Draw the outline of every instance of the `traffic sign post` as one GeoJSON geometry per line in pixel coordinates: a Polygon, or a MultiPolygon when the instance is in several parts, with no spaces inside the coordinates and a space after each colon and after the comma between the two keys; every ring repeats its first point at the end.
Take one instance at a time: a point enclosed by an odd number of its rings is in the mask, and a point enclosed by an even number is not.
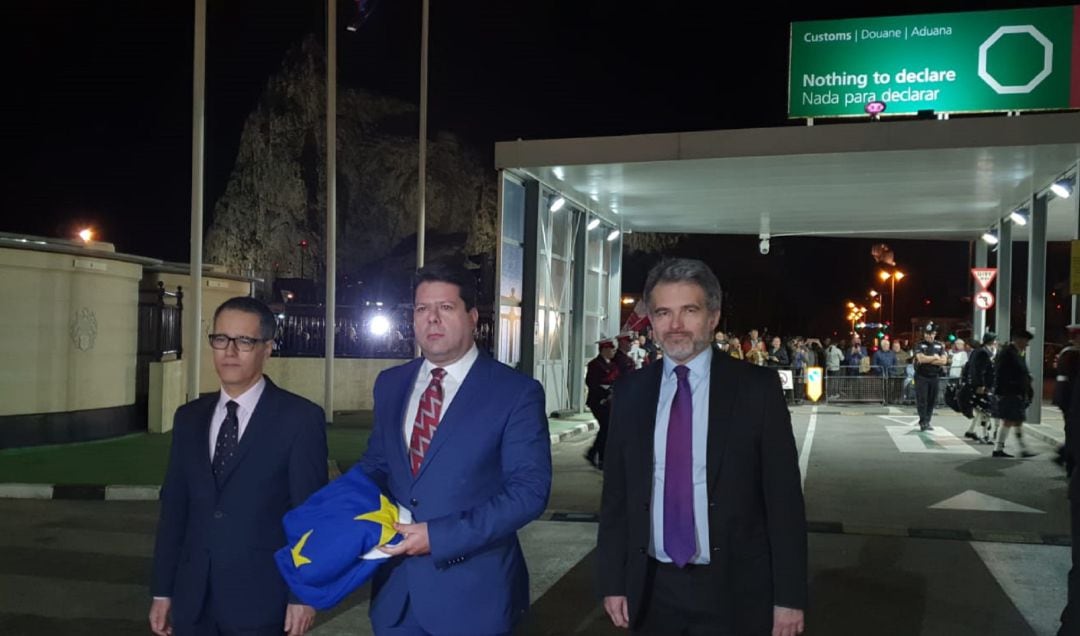
{"type": "Polygon", "coordinates": [[[994,305],[994,297],[991,292],[984,290],[975,294],[973,299],[977,308],[984,311],[991,309],[994,305]]]}
{"type": "Polygon", "coordinates": [[[976,281],[978,282],[982,290],[987,290],[997,275],[997,268],[972,268],[971,272],[976,281]]]}

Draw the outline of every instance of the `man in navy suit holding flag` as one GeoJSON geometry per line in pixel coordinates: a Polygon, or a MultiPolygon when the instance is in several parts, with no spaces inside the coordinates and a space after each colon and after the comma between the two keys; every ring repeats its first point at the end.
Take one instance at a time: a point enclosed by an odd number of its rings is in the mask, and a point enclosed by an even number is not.
{"type": "Polygon", "coordinates": [[[477,321],[475,279],[462,267],[435,263],[418,271],[415,281],[414,330],[423,357],[380,374],[374,386],[375,424],[367,449],[358,466],[392,499],[410,511],[414,522],[396,526],[404,540],[382,549],[393,557],[374,576],[370,615],[377,636],[469,635],[488,636],[510,633],[529,605],[528,575],[516,532],[545,510],[551,483],[550,443],[542,387],[534,380],[495,361],[477,349],[473,339],[477,321]]]}

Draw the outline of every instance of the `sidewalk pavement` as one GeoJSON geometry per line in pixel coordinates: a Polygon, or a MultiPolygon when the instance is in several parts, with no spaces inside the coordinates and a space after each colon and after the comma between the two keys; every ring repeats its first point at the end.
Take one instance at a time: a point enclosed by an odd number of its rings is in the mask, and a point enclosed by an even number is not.
{"type": "MultiPolygon", "coordinates": [[[[0,498],[103,500],[156,500],[166,470],[172,434],[139,433],[110,439],[76,443],[0,450],[0,498]]],[[[329,456],[328,470],[332,479],[352,466],[364,452],[373,422],[372,411],[335,412],[335,421],[327,430],[329,456]]],[[[549,420],[551,444],[555,445],[573,436],[595,430],[597,425],[590,414],[577,414],[549,420]]]]}

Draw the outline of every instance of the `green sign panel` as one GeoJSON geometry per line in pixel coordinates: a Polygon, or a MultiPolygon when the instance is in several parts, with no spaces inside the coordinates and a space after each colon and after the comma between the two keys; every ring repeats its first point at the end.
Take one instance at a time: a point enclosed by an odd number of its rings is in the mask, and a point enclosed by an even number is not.
{"type": "Polygon", "coordinates": [[[881,101],[887,106],[884,114],[912,114],[925,109],[940,112],[968,112],[1080,108],[1080,7],[1063,7],[792,23],[788,113],[791,118],[865,115],[867,103],[881,101]]]}

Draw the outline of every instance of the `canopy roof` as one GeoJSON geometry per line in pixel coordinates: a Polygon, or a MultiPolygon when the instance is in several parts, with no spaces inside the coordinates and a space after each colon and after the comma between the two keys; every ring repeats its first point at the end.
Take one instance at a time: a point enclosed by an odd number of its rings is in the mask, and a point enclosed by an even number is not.
{"type": "MultiPolygon", "coordinates": [[[[824,125],[568,139],[503,142],[496,144],[496,167],[528,174],[635,231],[655,232],[972,240],[1067,172],[1074,171],[1080,156],[1080,112],[940,120],[864,121],[824,125]]],[[[1071,201],[1050,197],[1048,240],[1069,240],[1075,237],[1078,222],[1071,201]]],[[[1017,227],[1013,237],[1025,241],[1026,229],[1017,227]]]]}

